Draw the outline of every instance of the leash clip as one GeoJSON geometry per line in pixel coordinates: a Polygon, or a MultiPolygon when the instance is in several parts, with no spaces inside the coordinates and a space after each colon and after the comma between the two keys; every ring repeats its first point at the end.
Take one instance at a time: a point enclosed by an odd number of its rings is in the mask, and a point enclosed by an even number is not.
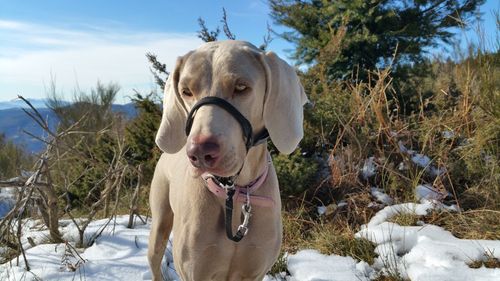
{"type": "Polygon", "coordinates": [[[251,216],[251,207],[249,204],[246,204],[242,205],[242,214],[243,212],[244,219],[241,225],[238,226],[238,230],[237,231],[242,233],[243,237],[244,235],[245,237],[248,232],[249,228],[248,229],[249,220],[251,216]]]}

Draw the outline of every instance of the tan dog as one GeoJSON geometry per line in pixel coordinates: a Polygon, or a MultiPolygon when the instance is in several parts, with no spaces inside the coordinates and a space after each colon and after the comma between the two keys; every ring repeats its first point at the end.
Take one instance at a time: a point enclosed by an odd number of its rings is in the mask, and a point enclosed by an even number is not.
{"type": "MultiPolygon", "coordinates": [[[[156,140],[157,145],[165,152],[157,164],[151,187],[150,198],[152,221],[148,257],[154,280],[161,280],[160,266],[170,232],[174,231],[173,253],[176,269],[182,280],[262,280],[277,258],[281,244],[282,232],[280,197],[276,173],[268,158],[266,143],[251,147],[247,152],[241,125],[227,110],[215,105],[206,105],[197,110],[188,137],[185,132],[187,117],[194,104],[203,97],[214,96],[229,101],[251,124],[254,136],[267,128],[271,139],[280,152],[288,154],[295,150],[303,135],[303,106],[307,99],[294,69],[272,52],[264,53],[249,43],[238,41],[224,41],[208,43],[178,59],[175,69],[168,79],[165,89],[163,116],[156,140]],[[265,197],[275,203],[271,208],[253,205],[248,234],[239,242],[230,241],[224,232],[225,200],[218,197],[208,189],[200,174],[207,173],[222,177],[230,177],[241,171],[236,180],[237,185],[244,186],[257,179],[265,166],[269,164],[269,172],[262,185],[253,195],[265,197]]],[[[235,202],[232,224],[235,230],[241,221],[241,203],[235,202]]]]}

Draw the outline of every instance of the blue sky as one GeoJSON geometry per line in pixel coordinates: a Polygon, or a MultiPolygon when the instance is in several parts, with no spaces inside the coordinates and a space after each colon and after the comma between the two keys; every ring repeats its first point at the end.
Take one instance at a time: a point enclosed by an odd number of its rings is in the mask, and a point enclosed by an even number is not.
{"type": "MultiPolygon", "coordinates": [[[[226,8],[230,27],[237,38],[260,45],[266,32],[266,23],[271,24],[273,29],[279,32],[285,29],[274,24],[269,16],[269,9],[266,0],[200,1],[166,1],[98,0],[78,1],[56,0],[35,0],[11,1],[0,0],[0,101],[11,100],[19,94],[33,98],[44,98],[51,81],[54,80],[59,92],[63,92],[69,100],[76,85],[82,90],[89,90],[99,80],[105,83],[112,81],[118,83],[121,87],[118,103],[127,102],[133,88],[146,93],[155,87],[148,69],[149,65],[144,55],[147,52],[154,52],[171,70],[177,57],[198,46],[203,42],[195,36],[198,29],[197,18],[204,18],[209,29],[219,25],[222,12],[222,6],[226,8]]],[[[481,9],[484,14],[486,34],[486,38],[494,44],[497,32],[492,11],[499,10],[500,0],[488,0],[481,9]]],[[[279,38],[275,38],[268,48],[285,57],[293,46],[279,38]]],[[[464,34],[460,30],[457,38],[475,40],[476,34],[472,30],[464,34]]]]}

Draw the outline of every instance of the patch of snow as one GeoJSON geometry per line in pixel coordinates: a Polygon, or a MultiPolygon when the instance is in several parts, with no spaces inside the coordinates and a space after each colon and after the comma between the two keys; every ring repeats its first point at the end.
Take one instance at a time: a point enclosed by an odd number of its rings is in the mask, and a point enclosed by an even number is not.
{"type": "MultiPolygon", "coordinates": [[[[15,262],[0,265],[0,280],[12,281],[17,280],[31,280],[35,275],[42,280],[80,280],[80,276],[84,280],[143,280],[143,276],[149,269],[146,256],[149,232],[149,225],[138,225],[133,229],[125,228],[128,221],[128,216],[118,216],[115,223],[110,223],[105,229],[101,237],[90,247],[86,249],[79,249],[81,256],[86,262],[73,272],[63,268],[61,260],[65,254],[65,244],[41,244],[31,248],[27,245],[26,253],[28,262],[31,268],[31,272],[25,271],[22,257],[19,266],[15,266],[15,262]]],[[[106,224],[107,219],[92,222],[89,226],[89,235],[106,224]]],[[[62,227],[61,230],[65,235],[68,239],[67,233],[72,231],[75,226],[69,223],[66,227],[62,227]]],[[[32,230],[26,235],[36,236],[37,231],[32,230]]]]}
{"type": "Polygon", "coordinates": [[[446,131],[442,131],[442,137],[446,139],[451,139],[455,137],[455,133],[451,130],[444,130],[446,131]]]}
{"type": "Polygon", "coordinates": [[[365,160],[364,164],[361,170],[362,177],[366,180],[367,179],[375,175],[376,173],[376,167],[374,161],[374,157],[372,156],[365,160]]]}
{"type": "Polygon", "coordinates": [[[371,195],[378,201],[386,205],[392,205],[393,201],[394,200],[381,189],[380,188],[372,187],[371,190],[371,195]]]}
{"type": "Polygon", "coordinates": [[[367,225],[363,225],[358,233],[362,233],[363,230],[371,226],[375,226],[379,225],[384,222],[399,214],[408,213],[412,213],[418,215],[426,215],[428,211],[435,208],[433,202],[428,201],[422,204],[412,203],[407,203],[399,204],[391,206],[388,206],[378,212],[370,221],[367,225]]]}
{"type": "Polygon", "coordinates": [[[327,207],[325,206],[317,206],[317,211],[320,216],[326,213],[327,209],[327,207]]]}
{"type": "Polygon", "coordinates": [[[380,209],[384,207],[385,205],[375,202],[371,202],[366,206],[369,208],[375,208],[380,209]]]}
{"type": "Polygon", "coordinates": [[[398,141],[398,145],[400,150],[402,153],[406,153],[411,156],[411,155],[415,154],[415,151],[413,150],[407,149],[405,145],[404,145],[402,141],[398,141]]]}
{"type": "Polygon", "coordinates": [[[420,201],[425,200],[438,200],[438,201],[442,200],[448,196],[448,193],[444,193],[436,189],[430,184],[424,184],[422,185],[417,185],[415,189],[415,193],[416,199],[420,201]]]}
{"type": "Polygon", "coordinates": [[[290,281],[311,281],[328,280],[332,281],[359,280],[370,280],[368,275],[372,272],[371,268],[364,262],[360,265],[351,257],[346,257],[334,255],[324,255],[315,250],[302,250],[293,255],[290,255],[288,259],[288,270],[291,275],[290,281]]]}
{"type": "MultiPolygon", "coordinates": [[[[431,158],[423,154],[417,153],[412,150],[408,150],[400,140],[398,143],[401,152],[408,154],[411,158],[412,162],[416,164],[417,166],[422,168],[432,176],[435,177],[440,176],[448,170],[444,167],[440,167],[436,168],[432,163],[431,158]]],[[[398,170],[402,171],[407,169],[405,163],[400,162],[398,166],[398,170]]]]}
{"type": "Polygon", "coordinates": [[[398,166],[398,170],[401,171],[407,170],[408,169],[404,162],[400,162],[398,166]]]}
{"type": "Polygon", "coordinates": [[[326,206],[322,205],[323,206],[317,206],[317,211],[320,216],[325,215],[330,215],[334,214],[337,209],[339,208],[341,203],[338,205],[334,203],[332,203],[326,206]]]}
{"type": "Polygon", "coordinates": [[[337,205],[338,208],[343,207],[348,205],[348,203],[344,201],[340,201],[337,205]]]}
{"type": "MultiPolygon", "coordinates": [[[[500,280],[500,269],[491,269],[485,268],[473,269],[468,267],[467,263],[484,259],[486,252],[500,259],[500,241],[458,239],[449,232],[437,226],[424,224],[419,226],[402,226],[387,221],[397,214],[408,213],[423,215],[434,209],[454,210],[457,206],[447,206],[438,202],[424,200],[422,204],[408,203],[389,206],[381,210],[356,234],[356,238],[365,238],[376,244],[375,252],[379,255],[372,266],[364,262],[359,262],[350,257],[345,257],[334,255],[324,255],[315,250],[303,250],[287,257],[289,276],[284,273],[265,277],[265,281],[299,281],[341,280],[346,281],[371,280],[380,272],[396,270],[405,278],[413,281],[434,280],[500,280]]],[[[0,265],[0,280],[10,281],[25,280],[58,280],[62,281],[77,280],[150,280],[151,276],[146,256],[150,224],[139,224],[133,229],[126,228],[129,216],[119,216],[108,225],[108,219],[93,221],[88,228],[88,236],[105,227],[101,235],[91,247],[76,250],[85,262],[71,272],[62,261],[67,255],[67,246],[63,244],[42,244],[32,247],[26,241],[28,236],[39,243],[48,236],[47,230],[41,226],[40,222],[31,220],[23,222],[24,235],[23,240],[31,272],[26,271],[21,257],[19,266],[15,266],[15,258],[9,263],[0,265]]],[[[172,254],[172,246],[169,242],[163,261],[162,272],[172,280],[181,280],[175,271],[172,254]]],[[[68,221],[61,221],[60,229],[66,239],[76,239],[75,226],[68,221]]]]}
{"type": "Polygon", "coordinates": [[[427,169],[431,163],[431,159],[427,156],[422,154],[415,154],[411,159],[413,163],[422,168],[426,168],[427,169]]]}
{"type": "Polygon", "coordinates": [[[360,231],[356,234],[356,238],[365,238],[377,244],[375,251],[378,255],[373,266],[374,269],[388,272],[397,271],[405,278],[413,281],[436,280],[500,280],[500,269],[489,269],[485,268],[475,269],[469,268],[468,263],[484,258],[485,253],[493,254],[496,258],[500,258],[500,241],[459,239],[440,227],[432,225],[414,226],[401,226],[395,223],[387,222],[393,216],[402,213],[414,213],[418,215],[424,215],[432,209],[452,209],[457,207],[446,206],[440,203],[428,201],[421,204],[407,203],[387,207],[377,213],[367,225],[363,225],[360,231]]]}
{"type": "Polygon", "coordinates": [[[440,176],[448,171],[447,170],[445,167],[436,168],[432,166],[431,166],[430,170],[430,174],[435,177],[440,176]]]}

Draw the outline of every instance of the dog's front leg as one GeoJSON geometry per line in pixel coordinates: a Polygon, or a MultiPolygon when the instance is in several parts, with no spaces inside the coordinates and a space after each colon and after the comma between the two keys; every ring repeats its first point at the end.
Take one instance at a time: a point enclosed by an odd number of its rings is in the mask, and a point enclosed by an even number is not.
{"type": "Polygon", "coordinates": [[[152,225],[149,239],[148,254],[148,258],[152,274],[152,281],[158,281],[162,280],[161,269],[161,263],[172,227],[173,219],[173,213],[169,201],[169,186],[168,182],[160,168],[161,165],[157,165],[151,186],[150,195],[150,205],[152,213],[152,225]]]}

